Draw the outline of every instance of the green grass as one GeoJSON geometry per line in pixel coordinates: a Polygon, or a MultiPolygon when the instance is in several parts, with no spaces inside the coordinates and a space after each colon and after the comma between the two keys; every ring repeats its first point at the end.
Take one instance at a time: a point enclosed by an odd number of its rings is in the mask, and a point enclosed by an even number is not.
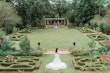
{"type": "MultiPolygon", "coordinates": [[[[29,39],[30,39],[31,45],[33,48],[37,48],[37,43],[40,42],[41,42],[41,47],[44,49],[53,49],[53,50],[58,47],[58,48],[63,49],[67,49],[67,50],[72,47],[73,47],[73,44],[71,43],[76,42],[76,46],[79,47],[87,47],[89,42],[90,42],[93,40],[91,39],[76,29],[72,29],[62,28],[60,29],[38,29],[28,35],[29,39]]],[[[54,55],[44,55],[44,53],[42,57],[41,55],[42,62],[42,66],[41,67],[37,73],[79,73],[79,71],[74,70],[74,69],[71,62],[73,58],[73,56],[69,54],[67,55],[60,55],[63,62],[65,62],[67,64],[67,68],[66,69],[58,70],[58,71],[47,69],[45,68],[46,64],[50,63],[54,59],[54,55]]],[[[97,47],[101,46],[99,45],[95,46],[97,47]]]]}
{"type": "Polygon", "coordinates": [[[42,63],[41,69],[38,70],[38,73],[78,73],[78,71],[74,70],[72,63],[73,56],[69,54],[67,55],[60,55],[62,61],[66,63],[67,64],[67,68],[66,69],[58,70],[52,70],[44,68],[47,66],[45,65],[53,61],[54,55],[55,54],[52,55],[43,55],[41,58],[43,62],[42,63]]]}
{"type": "Polygon", "coordinates": [[[39,29],[32,33],[28,36],[31,42],[31,46],[34,48],[38,47],[37,46],[37,42],[41,42],[41,47],[47,49],[54,49],[58,47],[58,48],[63,49],[68,49],[74,46],[71,44],[74,42],[76,42],[76,45],[79,46],[83,46],[83,47],[87,46],[88,42],[89,42],[92,40],[86,36],[82,33],[80,32],[76,29],[69,29],[63,28],[61,29],[39,29]]]}

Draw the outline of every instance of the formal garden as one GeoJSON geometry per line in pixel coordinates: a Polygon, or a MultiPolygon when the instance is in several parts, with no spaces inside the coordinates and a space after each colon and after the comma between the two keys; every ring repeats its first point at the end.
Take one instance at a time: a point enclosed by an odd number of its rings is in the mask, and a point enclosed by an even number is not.
{"type": "Polygon", "coordinates": [[[0,73],[109,73],[110,71],[110,17],[110,1],[108,0],[0,0],[0,73]]]}

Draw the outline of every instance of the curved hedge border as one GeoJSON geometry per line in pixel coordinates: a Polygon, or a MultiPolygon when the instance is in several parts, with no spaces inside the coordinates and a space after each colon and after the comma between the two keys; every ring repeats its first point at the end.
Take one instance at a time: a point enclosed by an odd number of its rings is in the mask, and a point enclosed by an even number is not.
{"type": "Polygon", "coordinates": [[[30,33],[34,31],[36,29],[34,28],[30,28],[28,29],[24,29],[18,32],[21,33],[30,33]]]}
{"type": "Polygon", "coordinates": [[[0,59],[0,63],[1,67],[0,66],[0,71],[16,71],[21,70],[28,71],[32,71],[36,69],[39,69],[41,64],[41,59],[40,61],[39,57],[31,56],[23,56],[19,57],[21,56],[17,56],[13,59],[15,59],[14,62],[6,62],[6,61],[5,57],[4,59],[0,59]],[[24,65],[23,63],[24,61],[24,65]],[[25,63],[26,61],[26,65],[25,63]],[[2,68],[2,66],[3,66],[3,67],[2,68]],[[5,67],[4,68],[4,66],[5,66],[5,67]]]}
{"type": "Polygon", "coordinates": [[[94,37],[98,35],[96,34],[88,34],[87,36],[92,39],[97,41],[109,39],[107,37],[103,35],[99,35],[98,38],[94,37]],[[100,38],[99,39],[99,37],[100,37],[100,38]]]}
{"type": "Polygon", "coordinates": [[[27,35],[19,34],[13,34],[15,35],[11,35],[10,38],[14,41],[19,41],[25,37],[27,35]]]}
{"type": "Polygon", "coordinates": [[[80,28],[77,28],[80,32],[85,33],[94,33],[94,32],[88,29],[83,30],[83,27],[78,27],[80,28]]]}
{"type": "Polygon", "coordinates": [[[75,69],[79,70],[88,71],[94,71],[98,70],[102,71],[105,66],[107,66],[108,69],[110,69],[110,59],[107,60],[107,62],[102,62],[101,63],[100,58],[93,58],[85,57],[79,56],[81,57],[77,56],[79,57],[75,57],[72,61],[73,64],[75,69]],[[88,65],[86,63],[87,61],[89,61],[93,63],[94,64],[88,65]]]}
{"type": "Polygon", "coordinates": [[[100,41],[99,44],[103,46],[105,46],[105,42],[104,41],[100,41]]]}

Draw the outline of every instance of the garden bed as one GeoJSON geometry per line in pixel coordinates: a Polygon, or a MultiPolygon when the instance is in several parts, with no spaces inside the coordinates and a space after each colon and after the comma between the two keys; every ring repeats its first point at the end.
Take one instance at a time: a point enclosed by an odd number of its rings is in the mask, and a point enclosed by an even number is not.
{"type": "Polygon", "coordinates": [[[15,57],[14,58],[14,62],[7,62],[5,58],[4,59],[0,59],[0,63],[1,67],[0,65],[0,71],[16,71],[20,70],[25,71],[31,71],[39,69],[41,64],[41,60],[37,57],[33,56],[25,56],[27,57],[23,56],[17,56],[15,57]]]}
{"type": "Polygon", "coordinates": [[[100,61],[100,58],[96,58],[92,57],[91,58],[87,56],[77,56],[79,57],[75,57],[72,61],[73,64],[75,69],[77,70],[86,71],[94,71],[94,72],[98,70],[98,71],[102,71],[104,67],[105,70],[105,67],[108,71],[110,68],[110,59],[109,59],[105,62],[100,61]]]}
{"type": "Polygon", "coordinates": [[[31,28],[27,29],[24,29],[18,32],[21,33],[29,33],[33,32],[36,28],[31,28]]]}
{"type": "Polygon", "coordinates": [[[85,33],[94,33],[94,32],[84,27],[80,27],[78,28],[77,28],[80,32],[85,33]]]}
{"type": "Polygon", "coordinates": [[[105,40],[108,39],[107,37],[101,34],[88,34],[87,36],[94,40],[99,41],[105,40]]]}
{"type": "Polygon", "coordinates": [[[12,34],[10,38],[14,41],[19,41],[25,37],[27,35],[19,34],[14,34],[13,36],[12,34]]]}
{"type": "Polygon", "coordinates": [[[89,52],[92,50],[82,49],[72,49],[71,52],[72,55],[76,56],[80,56],[89,55],[89,52]]]}
{"type": "Polygon", "coordinates": [[[105,46],[105,41],[100,41],[99,43],[100,45],[105,46]]]}

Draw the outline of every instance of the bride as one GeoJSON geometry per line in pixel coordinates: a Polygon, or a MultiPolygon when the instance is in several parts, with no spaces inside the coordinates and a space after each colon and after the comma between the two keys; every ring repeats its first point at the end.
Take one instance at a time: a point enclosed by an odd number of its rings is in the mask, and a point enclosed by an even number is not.
{"type": "Polygon", "coordinates": [[[58,52],[58,48],[56,48],[54,60],[50,63],[46,65],[46,68],[54,70],[57,70],[67,68],[67,65],[63,62],[61,61],[60,56],[58,52]]]}

